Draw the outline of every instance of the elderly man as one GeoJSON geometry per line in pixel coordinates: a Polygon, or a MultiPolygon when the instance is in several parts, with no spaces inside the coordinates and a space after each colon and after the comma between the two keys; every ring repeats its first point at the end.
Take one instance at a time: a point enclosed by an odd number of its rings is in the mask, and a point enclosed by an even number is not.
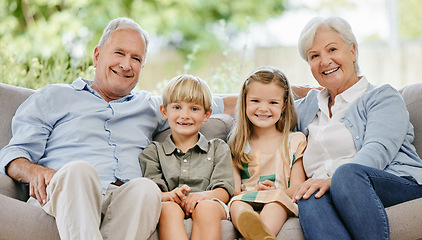
{"type": "MultiPolygon", "coordinates": [[[[132,90],[138,82],[140,73],[145,63],[148,44],[147,34],[137,23],[127,18],[119,18],[109,22],[94,52],[95,77],[92,82],[78,77],[71,85],[50,85],[38,91],[22,104],[17,111],[12,124],[13,136],[10,144],[0,151],[0,172],[24,183],[29,183],[31,197],[28,202],[41,206],[45,212],[55,217],[61,239],[147,239],[155,229],[158,221],[161,207],[160,190],[155,183],[143,177],[138,160],[138,155],[149,144],[154,133],[168,127],[159,110],[161,99],[153,96],[148,92],[133,93],[132,90]]],[[[221,113],[224,109],[224,99],[214,98],[213,113],[221,113]]]]}

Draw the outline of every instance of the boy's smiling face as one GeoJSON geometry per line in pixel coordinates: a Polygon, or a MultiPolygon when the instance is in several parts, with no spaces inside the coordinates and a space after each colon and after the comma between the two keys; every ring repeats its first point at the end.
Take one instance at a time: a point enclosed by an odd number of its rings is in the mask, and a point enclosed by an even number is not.
{"type": "Polygon", "coordinates": [[[168,104],[167,107],[160,105],[160,110],[162,114],[164,119],[168,119],[169,124],[171,129],[172,136],[173,138],[184,139],[193,137],[197,138],[197,135],[203,123],[207,121],[212,113],[210,109],[207,113],[204,108],[201,104],[199,104],[183,101],[168,104]]]}

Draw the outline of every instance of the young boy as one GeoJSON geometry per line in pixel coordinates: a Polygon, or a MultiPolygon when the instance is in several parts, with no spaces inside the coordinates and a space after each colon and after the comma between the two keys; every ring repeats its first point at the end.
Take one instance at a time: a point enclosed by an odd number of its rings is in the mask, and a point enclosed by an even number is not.
{"type": "Polygon", "coordinates": [[[171,133],[163,143],[153,142],[143,150],[139,157],[143,175],[157,183],[162,191],[162,209],[158,229],[160,239],[188,239],[184,226],[184,218],[191,217],[193,218],[191,239],[221,239],[221,220],[227,219],[229,215],[226,204],[234,192],[233,172],[230,149],[224,141],[219,139],[207,140],[199,131],[202,124],[208,120],[212,111],[211,107],[212,97],[209,89],[205,82],[198,78],[190,75],[182,75],[172,79],[165,88],[163,94],[163,105],[159,106],[163,117],[169,121],[171,133]]]}

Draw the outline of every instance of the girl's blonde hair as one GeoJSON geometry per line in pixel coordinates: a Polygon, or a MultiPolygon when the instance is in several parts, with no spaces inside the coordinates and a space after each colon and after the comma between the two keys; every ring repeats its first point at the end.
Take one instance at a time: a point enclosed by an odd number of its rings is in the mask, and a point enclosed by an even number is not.
{"type": "Polygon", "coordinates": [[[236,108],[235,125],[229,137],[228,143],[232,152],[233,160],[233,165],[243,170],[242,162],[243,164],[250,163],[252,159],[250,154],[245,153],[246,144],[253,132],[253,125],[246,115],[246,99],[250,84],[250,83],[255,82],[266,84],[274,83],[276,84],[285,90],[284,99],[285,107],[279,119],[276,123],[276,129],[283,133],[284,139],[284,151],[286,156],[285,160],[288,161],[289,157],[289,151],[288,140],[289,134],[295,127],[297,120],[291,88],[285,75],[281,70],[275,67],[267,66],[263,67],[259,67],[248,76],[243,85],[238,99],[236,108]]]}
{"type": "Polygon", "coordinates": [[[207,113],[210,110],[212,102],[212,96],[210,90],[208,86],[204,81],[197,77],[188,74],[184,74],[175,77],[169,81],[163,91],[162,98],[164,107],[171,103],[183,101],[190,102],[202,105],[207,113]]]}

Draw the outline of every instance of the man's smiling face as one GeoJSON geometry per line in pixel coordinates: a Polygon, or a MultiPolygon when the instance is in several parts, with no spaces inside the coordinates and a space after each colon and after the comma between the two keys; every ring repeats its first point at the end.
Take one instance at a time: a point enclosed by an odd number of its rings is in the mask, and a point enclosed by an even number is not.
{"type": "Polygon", "coordinates": [[[102,47],[96,46],[94,53],[95,78],[92,87],[95,90],[107,101],[116,100],[128,95],[138,82],[140,73],[143,66],[142,63],[145,56],[145,42],[141,35],[136,31],[128,29],[123,29],[113,32],[107,44],[102,47]]]}

